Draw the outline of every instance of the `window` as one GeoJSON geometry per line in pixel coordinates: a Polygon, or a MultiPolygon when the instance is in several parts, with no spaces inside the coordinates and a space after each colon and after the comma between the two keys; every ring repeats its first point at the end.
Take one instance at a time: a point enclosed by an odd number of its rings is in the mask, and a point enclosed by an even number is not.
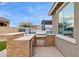
{"type": "Polygon", "coordinates": [[[59,15],[59,19],[58,30],[59,28],[58,32],[61,34],[63,34],[63,11],[60,11],[59,15]]]}
{"type": "Polygon", "coordinates": [[[58,16],[59,14],[59,18],[58,29],[58,33],[61,34],[65,35],[66,36],[73,37],[74,33],[74,4],[73,3],[69,3],[59,12],[58,16]]]}

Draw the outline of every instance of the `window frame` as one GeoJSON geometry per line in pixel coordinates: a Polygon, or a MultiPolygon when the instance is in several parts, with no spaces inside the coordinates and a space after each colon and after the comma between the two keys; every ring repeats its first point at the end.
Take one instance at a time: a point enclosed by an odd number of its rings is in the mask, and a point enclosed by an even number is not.
{"type": "MultiPolygon", "coordinates": [[[[69,2],[67,3],[62,7],[64,8],[62,8],[57,12],[58,16],[58,34],[61,35],[66,36],[64,37],[72,38],[72,37],[64,35],[64,21],[63,24],[63,33],[61,33],[63,34],[59,33],[59,22],[60,18],[59,17],[59,13],[62,12],[63,14],[63,22],[64,20],[64,9],[68,4],[73,3],[73,9],[74,7],[74,3],[73,2],[69,2]]],[[[73,39],[74,37],[74,28],[73,30],[73,39]]],[[[73,22],[74,20],[74,15],[73,17],[73,22]]],[[[73,12],[74,14],[74,11],[73,12]]]]}

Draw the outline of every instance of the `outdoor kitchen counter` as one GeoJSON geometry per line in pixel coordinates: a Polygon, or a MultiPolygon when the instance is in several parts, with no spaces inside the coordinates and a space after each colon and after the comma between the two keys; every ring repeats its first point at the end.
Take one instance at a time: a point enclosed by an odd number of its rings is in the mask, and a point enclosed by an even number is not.
{"type": "Polygon", "coordinates": [[[18,32],[16,33],[10,33],[0,34],[1,35],[13,35],[24,34],[24,32],[18,32]]]}
{"type": "Polygon", "coordinates": [[[21,37],[14,39],[11,41],[7,41],[7,56],[10,57],[28,57],[33,55],[33,52],[35,44],[35,35],[33,34],[27,34],[29,35],[25,35],[21,37]]]}
{"type": "Polygon", "coordinates": [[[0,34],[0,38],[2,38],[8,40],[12,40],[22,36],[24,36],[25,33],[23,32],[18,32],[16,33],[10,33],[0,34]]]}
{"type": "Polygon", "coordinates": [[[16,40],[30,40],[36,35],[34,34],[29,34],[25,36],[23,36],[19,38],[13,39],[16,40]]]}
{"type": "Polygon", "coordinates": [[[53,34],[45,34],[48,35],[55,35],[53,34]]]}
{"type": "Polygon", "coordinates": [[[45,34],[48,35],[55,35],[53,34],[45,34]]]}
{"type": "Polygon", "coordinates": [[[36,37],[36,46],[39,46],[37,47],[42,46],[54,46],[55,39],[55,35],[53,34],[39,34],[41,35],[37,34],[36,37]]]}

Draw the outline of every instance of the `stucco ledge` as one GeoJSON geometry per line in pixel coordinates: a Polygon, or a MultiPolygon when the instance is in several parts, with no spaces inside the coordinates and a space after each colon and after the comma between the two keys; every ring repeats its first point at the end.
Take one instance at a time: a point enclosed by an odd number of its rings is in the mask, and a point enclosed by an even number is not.
{"type": "Polygon", "coordinates": [[[76,39],[68,37],[63,35],[57,34],[56,37],[66,41],[71,43],[76,44],[76,39]]]}

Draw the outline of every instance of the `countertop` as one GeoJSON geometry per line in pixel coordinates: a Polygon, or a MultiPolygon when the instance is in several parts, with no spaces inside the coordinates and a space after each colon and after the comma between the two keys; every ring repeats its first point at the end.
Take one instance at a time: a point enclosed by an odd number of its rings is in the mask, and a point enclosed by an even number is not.
{"type": "Polygon", "coordinates": [[[30,40],[36,35],[34,34],[28,34],[25,36],[23,36],[19,38],[13,40],[30,40]]]}
{"type": "MultiPolygon", "coordinates": [[[[27,34],[19,38],[13,40],[30,40],[37,34],[27,34]]],[[[50,35],[54,35],[52,34],[47,34],[50,35]]]]}
{"type": "Polygon", "coordinates": [[[9,36],[13,35],[24,34],[24,32],[18,32],[16,33],[10,33],[0,34],[1,35],[11,35],[9,36]]]}
{"type": "Polygon", "coordinates": [[[53,34],[45,34],[48,35],[55,35],[53,34]]]}

